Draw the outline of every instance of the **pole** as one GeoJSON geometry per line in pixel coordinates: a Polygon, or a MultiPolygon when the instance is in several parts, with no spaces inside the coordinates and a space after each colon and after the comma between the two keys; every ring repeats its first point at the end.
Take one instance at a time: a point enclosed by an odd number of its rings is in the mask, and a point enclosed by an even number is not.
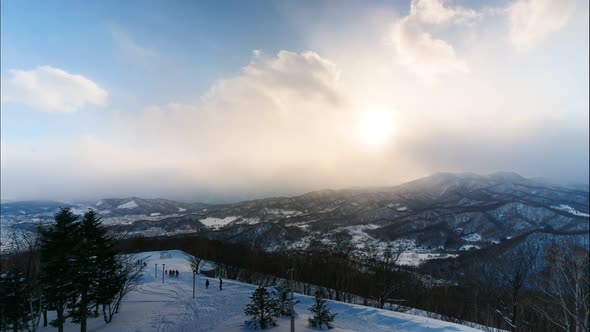
{"type": "Polygon", "coordinates": [[[196,270],[193,270],[193,300],[195,297],[195,284],[196,274],[196,270]]]}
{"type": "Polygon", "coordinates": [[[162,284],[164,284],[164,272],[165,264],[163,264],[162,269],[162,284]]]}
{"type": "Polygon", "coordinates": [[[155,263],[155,278],[157,278],[157,263],[155,263]]]}

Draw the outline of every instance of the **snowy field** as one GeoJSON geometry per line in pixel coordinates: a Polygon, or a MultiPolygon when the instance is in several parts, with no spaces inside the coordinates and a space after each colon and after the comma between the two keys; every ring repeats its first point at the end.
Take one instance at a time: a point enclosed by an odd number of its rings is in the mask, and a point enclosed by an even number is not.
{"type": "MultiPolygon", "coordinates": [[[[198,274],[196,281],[196,298],[192,299],[192,274],[190,265],[184,252],[175,250],[164,252],[149,252],[137,254],[137,258],[145,258],[147,263],[142,282],[139,287],[125,298],[121,306],[119,314],[115,316],[111,324],[105,324],[101,317],[88,321],[88,331],[251,331],[243,325],[246,318],[243,311],[256,286],[228,280],[223,280],[223,291],[219,290],[218,279],[210,279],[209,289],[205,289],[205,281],[209,278],[198,274]],[[179,278],[166,277],[162,285],[162,263],[168,269],[180,270],[179,278]],[[157,278],[155,274],[155,263],[158,267],[157,278]]],[[[332,301],[328,301],[330,309],[337,314],[332,331],[369,331],[374,332],[389,331],[446,332],[479,331],[465,326],[418,316],[332,301]]],[[[299,315],[296,319],[296,331],[314,331],[306,324],[310,313],[307,309],[311,304],[312,297],[295,294],[299,302],[295,308],[299,315]]],[[[288,319],[279,318],[277,326],[269,331],[289,331],[290,323],[288,319]]],[[[67,322],[65,331],[79,331],[79,326],[67,322]]],[[[40,331],[54,331],[57,329],[46,327],[40,331]]]]}

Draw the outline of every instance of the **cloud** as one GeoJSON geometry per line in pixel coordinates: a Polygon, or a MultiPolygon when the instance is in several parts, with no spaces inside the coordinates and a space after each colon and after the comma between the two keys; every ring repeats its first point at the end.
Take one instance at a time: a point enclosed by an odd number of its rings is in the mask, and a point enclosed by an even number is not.
{"type": "Polygon", "coordinates": [[[576,0],[562,0],[558,1],[550,0],[518,0],[507,8],[510,25],[510,40],[515,47],[520,50],[526,50],[531,48],[542,41],[549,35],[563,28],[567,23],[574,10],[576,4],[576,0]]]}
{"type": "MultiPolygon", "coordinates": [[[[234,74],[215,81],[201,98],[191,95],[170,102],[117,112],[101,112],[105,124],[93,136],[59,138],[46,135],[25,141],[2,141],[2,196],[14,198],[92,198],[133,195],[201,200],[206,198],[233,200],[276,195],[288,195],[324,188],[392,185],[442,170],[487,173],[499,170],[514,170],[526,176],[547,176],[559,180],[588,181],[588,107],[588,88],[587,59],[587,38],[587,15],[573,18],[559,47],[546,47],[546,56],[524,53],[515,57],[505,39],[506,19],[497,16],[478,18],[463,14],[441,15],[445,19],[419,18],[417,13],[400,17],[391,9],[385,15],[361,17],[355,10],[325,34],[326,24],[307,33],[315,42],[308,52],[281,51],[270,55],[256,49],[249,63],[234,74]],[[387,142],[377,147],[366,145],[359,129],[368,113],[391,112],[392,133],[387,142]],[[463,30],[470,21],[468,34],[463,30]]],[[[163,93],[168,94],[178,86],[171,83],[163,93]]],[[[444,3],[444,8],[458,11],[457,7],[444,3]]],[[[177,69],[170,64],[164,68],[177,69]]]]}
{"type": "Polygon", "coordinates": [[[176,197],[197,191],[215,190],[218,196],[231,191],[243,192],[263,185],[267,191],[301,190],[311,184],[322,186],[341,176],[348,167],[338,167],[344,164],[352,146],[341,144],[349,129],[354,126],[346,109],[346,101],[339,89],[339,68],[328,60],[313,52],[298,53],[281,51],[274,56],[255,54],[251,62],[238,75],[217,81],[202,100],[193,104],[172,103],[147,107],[143,111],[129,112],[114,119],[112,131],[108,135],[75,140],[74,142],[45,142],[50,146],[43,148],[12,144],[2,159],[2,176],[12,180],[3,182],[3,191],[12,188],[11,196],[33,196],[55,186],[55,177],[49,174],[68,174],[68,186],[60,188],[60,193],[67,196],[93,188],[92,192],[115,195],[158,192],[159,195],[176,197]],[[16,179],[23,179],[28,175],[33,186],[15,186],[16,179]],[[51,158],[46,167],[33,172],[36,164],[51,158]],[[54,158],[55,146],[60,146],[59,158],[54,158]],[[292,174],[299,174],[296,180],[292,174]]]}
{"type": "MultiPolygon", "coordinates": [[[[187,149],[194,151],[194,155],[181,157],[190,164],[194,163],[211,176],[218,173],[220,164],[227,164],[229,168],[238,167],[245,171],[258,174],[264,160],[271,160],[279,164],[297,163],[301,160],[312,156],[315,148],[334,149],[332,141],[325,138],[339,136],[336,120],[345,118],[346,101],[339,89],[339,69],[332,63],[313,52],[298,53],[281,51],[276,56],[254,55],[252,62],[243,68],[240,74],[230,78],[217,81],[200,103],[189,105],[175,103],[153,106],[146,109],[141,120],[125,119],[121,125],[122,131],[137,130],[132,136],[145,137],[156,130],[159,134],[150,144],[154,146],[165,146],[169,153],[185,154],[187,149]],[[207,155],[206,160],[199,156],[207,155]],[[330,119],[335,124],[329,125],[330,119]]],[[[225,172],[219,174],[220,179],[229,175],[225,172]]],[[[332,153],[327,150],[326,157],[332,153]]]]}
{"type": "Polygon", "coordinates": [[[458,72],[463,73],[469,72],[467,64],[457,56],[455,50],[452,45],[441,39],[437,39],[423,29],[419,22],[414,17],[410,16],[402,19],[393,25],[392,37],[398,56],[399,62],[413,72],[425,79],[433,79],[441,75],[458,72]]]}
{"type": "Polygon", "coordinates": [[[149,64],[155,60],[159,58],[159,54],[154,50],[143,46],[139,44],[134,40],[130,36],[126,30],[121,27],[117,25],[111,25],[110,28],[111,35],[116,44],[130,61],[131,63],[145,65],[149,64]]]}
{"type": "Polygon", "coordinates": [[[23,104],[43,111],[52,112],[74,112],[88,105],[92,105],[101,106],[106,104],[108,93],[96,83],[89,79],[81,75],[71,74],[61,69],[48,66],[41,66],[31,70],[10,70],[8,78],[2,78],[2,102],[23,104]]]}
{"type": "Polygon", "coordinates": [[[449,42],[439,38],[435,38],[431,33],[427,31],[428,26],[436,25],[457,24],[467,23],[481,17],[482,13],[461,7],[446,6],[444,0],[412,0],[410,7],[410,13],[393,24],[391,36],[399,62],[409,70],[423,79],[431,81],[443,75],[453,73],[465,73],[469,72],[467,64],[457,56],[455,49],[449,42]]]}
{"type": "Polygon", "coordinates": [[[216,83],[210,93],[220,100],[225,100],[227,95],[231,95],[233,99],[238,95],[250,99],[252,94],[267,99],[280,109],[285,108],[285,102],[290,99],[305,100],[320,100],[326,102],[337,102],[336,90],[339,77],[339,69],[332,63],[322,58],[315,52],[294,53],[283,50],[279,52],[275,58],[269,58],[255,50],[253,61],[244,68],[243,75],[229,80],[222,80],[216,83]],[[249,91],[242,91],[245,87],[249,91]]]}
{"type": "Polygon", "coordinates": [[[451,7],[445,6],[444,0],[411,0],[410,16],[414,16],[423,23],[432,24],[441,24],[450,22],[457,23],[462,23],[480,17],[482,14],[472,9],[468,9],[461,7],[451,7]]]}

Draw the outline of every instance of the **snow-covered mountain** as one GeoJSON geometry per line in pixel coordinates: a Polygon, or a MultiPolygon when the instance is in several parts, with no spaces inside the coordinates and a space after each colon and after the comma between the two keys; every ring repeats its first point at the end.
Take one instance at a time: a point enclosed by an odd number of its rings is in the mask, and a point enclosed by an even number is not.
{"type": "Polygon", "coordinates": [[[130,197],[122,199],[118,198],[103,199],[98,201],[91,207],[99,211],[104,215],[129,215],[134,214],[157,215],[163,215],[195,212],[207,205],[200,203],[188,203],[180,202],[164,199],[146,199],[135,197],[130,197]]]}
{"type": "Polygon", "coordinates": [[[459,250],[483,247],[532,231],[556,231],[570,233],[584,233],[588,228],[588,191],[575,190],[530,180],[513,173],[499,173],[488,175],[438,173],[432,176],[390,188],[335,190],[322,190],[295,197],[263,199],[232,204],[208,206],[193,213],[170,217],[155,221],[142,220],[127,224],[114,226],[119,230],[139,234],[150,231],[156,234],[187,232],[197,232],[210,238],[253,245],[267,250],[304,249],[335,246],[347,243],[359,247],[366,241],[390,242],[395,241],[423,249],[434,249],[459,250]]]}
{"type": "MultiPolygon", "coordinates": [[[[217,205],[192,204],[160,199],[143,199],[135,197],[123,199],[104,199],[90,205],[75,205],[76,211],[81,212],[90,207],[98,210],[106,224],[119,233],[131,235],[152,236],[197,233],[207,238],[249,245],[271,251],[290,249],[304,250],[350,246],[360,253],[368,242],[381,246],[391,242],[408,250],[406,264],[415,264],[425,259],[438,258],[487,247],[509,239],[536,232],[565,235],[588,234],[589,224],[589,189],[558,186],[538,180],[528,179],[514,173],[503,172],[488,175],[440,173],[393,187],[317,191],[294,197],[280,197],[217,205]]],[[[32,223],[51,219],[52,205],[38,213],[42,207],[17,209],[15,203],[2,204],[2,217],[21,227],[31,227],[32,223]]]]}
{"type": "MultiPolygon", "coordinates": [[[[192,287],[193,277],[187,254],[181,251],[175,250],[160,252],[148,252],[136,254],[133,260],[144,259],[147,264],[142,280],[137,289],[129,293],[122,303],[119,314],[115,316],[111,324],[106,324],[101,316],[88,321],[88,331],[251,331],[243,323],[249,318],[243,313],[251,294],[257,286],[229,280],[223,280],[223,290],[219,291],[217,279],[209,278],[211,285],[207,290],[205,285],[206,276],[200,274],[196,275],[196,297],[192,299],[192,287]],[[168,269],[179,270],[179,278],[166,277],[162,284],[162,264],[168,269]]],[[[383,310],[335,301],[328,301],[328,307],[337,314],[333,331],[370,331],[379,332],[383,331],[442,332],[481,331],[474,328],[411,314],[383,310]]],[[[311,315],[308,309],[312,302],[312,297],[296,294],[294,299],[300,302],[294,307],[298,315],[295,322],[297,331],[318,331],[308,327],[307,320],[311,315]]],[[[278,318],[276,326],[269,331],[289,331],[290,323],[288,318],[278,318]]],[[[65,327],[65,331],[79,331],[79,326],[68,322],[65,327]]],[[[41,331],[54,331],[55,327],[40,328],[41,331]]],[[[202,270],[213,268],[207,263],[202,270]]],[[[49,311],[49,318],[52,319],[55,313],[49,311]]]]}

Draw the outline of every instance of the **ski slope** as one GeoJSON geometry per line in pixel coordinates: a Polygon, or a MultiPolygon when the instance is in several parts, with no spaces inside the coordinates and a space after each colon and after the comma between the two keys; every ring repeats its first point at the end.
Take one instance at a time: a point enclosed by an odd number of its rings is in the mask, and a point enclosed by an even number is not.
{"type": "MultiPolygon", "coordinates": [[[[188,255],[181,251],[175,250],[165,252],[148,252],[136,254],[136,259],[145,259],[147,265],[142,282],[136,290],[128,294],[121,305],[120,311],[114,318],[112,323],[106,324],[101,317],[89,320],[88,331],[236,331],[250,331],[243,322],[249,318],[243,314],[250,295],[257,286],[223,279],[223,290],[219,291],[219,280],[201,275],[196,276],[196,298],[192,299],[192,274],[190,265],[187,259],[188,255]],[[168,269],[179,270],[179,278],[165,276],[162,284],[162,263],[168,269]],[[210,282],[209,288],[205,289],[205,282],[208,278],[210,282]],[[155,263],[159,268],[155,277],[155,263]]],[[[333,331],[360,331],[383,332],[387,331],[444,332],[479,331],[469,327],[424,317],[332,301],[327,302],[333,313],[337,313],[333,331]]],[[[306,309],[311,305],[312,297],[295,294],[296,299],[300,301],[294,308],[298,313],[296,320],[296,331],[317,331],[306,326],[310,312],[306,309]]],[[[288,318],[278,318],[278,326],[268,331],[290,331],[290,323],[288,318]]],[[[80,326],[68,322],[65,327],[65,331],[78,331],[80,326]]],[[[47,327],[39,331],[55,331],[55,328],[47,327]]],[[[206,263],[202,270],[212,267],[206,263]]],[[[50,319],[54,318],[54,313],[50,312],[50,319]]]]}

